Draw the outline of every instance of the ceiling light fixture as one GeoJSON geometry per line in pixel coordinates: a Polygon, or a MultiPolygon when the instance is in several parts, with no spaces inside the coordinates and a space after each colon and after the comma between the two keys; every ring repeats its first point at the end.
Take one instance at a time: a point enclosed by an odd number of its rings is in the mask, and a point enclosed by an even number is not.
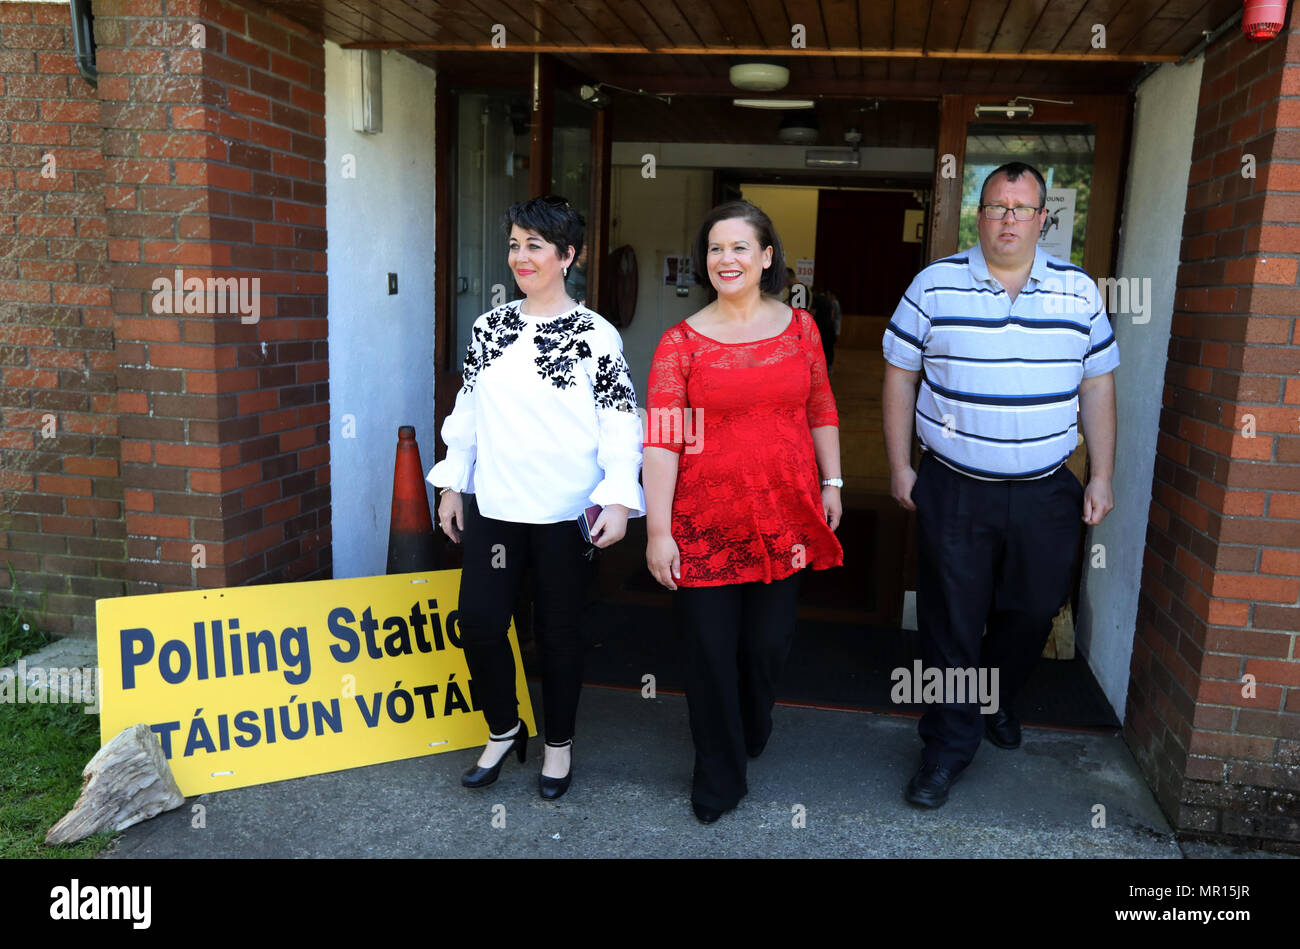
{"type": "Polygon", "coordinates": [[[789,83],[789,69],[777,60],[765,59],[740,59],[733,61],[729,71],[729,78],[732,85],[738,89],[751,92],[768,92],[780,90],[789,83]]]}
{"type": "Polygon", "coordinates": [[[773,99],[751,98],[735,98],[732,104],[738,107],[775,110],[793,110],[814,108],[814,100],[808,99],[773,99]]]}
{"type": "Polygon", "coordinates": [[[855,148],[841,148],[839,149],[810,149],[805,152],[805,167],[814,168],[860,168],[860,152],[855,148]]]}
{"type": "Polygon", "coordinates": [[[784,143],[794,145],[811,145],[817,143],[819,136],[819,126],[815,113],[811,114],[806,113],[789,113],[782,118],[777,137],[784,143]]]}

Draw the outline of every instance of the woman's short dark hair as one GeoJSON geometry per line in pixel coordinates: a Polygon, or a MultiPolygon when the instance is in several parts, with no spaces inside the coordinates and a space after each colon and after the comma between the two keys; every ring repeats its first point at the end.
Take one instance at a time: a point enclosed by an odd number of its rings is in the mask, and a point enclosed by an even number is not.
{"type": "Polygon", "coordinates": [[[786,267],[783,249],[780,239],[768,215],[759,208],[748,201],[738,200],[724,203],[714,208],[707,214],[698,231],[693,248],[693,265],[697,279],[708,288],[712,282],[708,279],[707,260],[709,233],[716,224],[723,220],[742,219],[753,228],[758,238],[760,250],[769,246],[773,248],[771,264],[763,273],[760,283],[760,290],[769,294],[778,295],[785,286],[786,267]]]}
{"type": "Polygon", "coordinates": [[[581,255],[585,234],[585,218],[565,198],[557,195],[545,195],[511,205],[502,219],[503,230],[509,235],[512,225],[540,234],[544,240],[556,246],[557,256],[562,258],[570,245],[574,247],[574,259],[581,255]]]}

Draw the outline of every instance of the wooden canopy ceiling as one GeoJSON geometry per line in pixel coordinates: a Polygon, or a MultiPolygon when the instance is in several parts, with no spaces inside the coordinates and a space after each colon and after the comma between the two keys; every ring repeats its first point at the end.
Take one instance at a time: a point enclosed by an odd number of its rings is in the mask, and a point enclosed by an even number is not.
{"type": "Polygon", "coordinates": [[[453,72],[458,82],[528,82],[533,52],[548,52],[573,75],[637,89],[680,95],[734,94],[727,77],[731,56],[782,53],[792,77],[782,95],[932,97],[953,92],[1027,94],[1070,91],[1121,92],[1147,62],[1176,61],[1241,7],[1240,0],[531,0],[247,0],[293,18],[343,46],[398,49],[428,65],[453,72]],[[792,36],[802,34],[806,48],[792,49],[792,36]]]}
{"type": "Polygon", "coordinates": [[[503,25],[510,48],[627,53],[680,51],[717,53],[790,51],[793,26],[804,25],[808,53],[815,55],[887,51],[899,56],[964,56],[983,53],[1071,55],[1142,58],[1180,56],[1240,7],[1239,0],[855,0],[533,0],[321,0],[262,0],[262,2],[342,43],[421,45],[431,49],[493,50],[493,27],[503,25]],[[1107,28],[1105,48],[1093,48],[1094,24],[1107,28]]]}

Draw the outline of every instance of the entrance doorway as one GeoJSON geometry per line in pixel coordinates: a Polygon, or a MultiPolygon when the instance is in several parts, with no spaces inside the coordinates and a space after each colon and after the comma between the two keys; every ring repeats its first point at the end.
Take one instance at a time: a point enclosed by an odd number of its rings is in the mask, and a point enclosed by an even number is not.
{"type": "MultiPolygon", "coordinates": [[[[880,342],[887,322],[912,277],[943,245],[959,241],[963,182],[937,178],[935,157],[945,146],[937,113],[933,124],[908,123],[906,148],[890,148],[882,137],[878,153],[899,166],[854,174],[802,168],[804,149],[775,144],[775,129],[740,122],[729,98],[700,96],[674,103],[615,93],[604,115],[591,125],[612,129],[610,147],[603,160],[582,117],[553,109],[551,136],[529,129],[533,160],[539,138],[551,144],[545,178],[580,186],[583,175],[608,194],[608,214],[593,201],[588,230],[606,229],[609,248],[632,247],[639,272],[633,321],[619,329],[642,404],[651,355],[662,333],[709,301],[705,286],[683,284],[668,259],[689,255],[695,226],[710,207],[727,197],[744,196],[769,212],[783,238],[791,267],[803,265],[810,287],[829,287],[840,298],[842,313],[831,379],[839,412],[846,516],[839,532],[846,566],[802,576],[799,629],[781,689],[783,702],[908,712],[890,700],[891,670],[909,665],[920,653],[915,633],[901,628],[903,593],[910,585],[907,551],[911,523],[890,496],[880,406],[883,365],[880,342]],[[909,168],[899,154],[928,148],[926,160],[909,168]],[[560,124],[575,130],[567,147],[560,124]]],[[[650,673],[662,690],[680,687],[680,646],[674,635],[673,597],[653,580],[645,566],[645,520],[634,519],[623,542],[598,554],[586,634],[590,642],[586,681],[638,690],[650,673]]],[[[1085,661],[1044,662],[1026,694],[1021,716],[1030,723],[1105,727],[1117,724],[1085,661]]],[[[969,169],[962,168],[968,142],[963,120],[958,168],[977,176],[976,158],[992,157],[985,140],[972,131],[969,169]]],[[[1093,187],[1084,227],[1091,233],[1096,217],[1115,212],[1093,187]]],[[[530,610],[524,601],[519,624],[527,662],[532,658],[530,610]]],[[[924,113],[922,104],[882,102],[879,112],[924,113]]],[[[510,129],[518,153],[523,151],[524,128],[510,129]]],[[[1098,122],[1093,144],[1100,155],[1102,130],[1098,122]]],[[[598,257],[590,265],[597,271],[609,261],[598,257]]]]}

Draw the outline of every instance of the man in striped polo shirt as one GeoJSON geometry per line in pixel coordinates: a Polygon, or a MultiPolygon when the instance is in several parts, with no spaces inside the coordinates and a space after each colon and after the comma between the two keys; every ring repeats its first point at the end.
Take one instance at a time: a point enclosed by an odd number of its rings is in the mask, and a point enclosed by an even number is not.
{"type": "Polygon", "coordinates": [[[1097,525],[1111,509],[1116,418],[1113,377],[1120,355],[1096,284],[1084,271],[1037,248],[1047,187],[1038,170],[1019,162],[1001,166],[987,178],[981,191],[977,246],[923,268],[905,292],[884,334],[883,418],[893,497],[916,516],[918,548],[917,613],[923,662],[955,683],[957,670],[974,670],[997,690],[983,716],[975,695],[948,695],[926,709],[918,728],[924,743],[921,766],[904,794],[911,803],[937,808],[946,801],[950,785],[977,751],[983,733],[1005,749],[1020,745],[1020,727],[1009,707],[1046,643],[1054,616],[1069,596],[1081,522],[1097,525]],[[1080,422],[1090,451],[1091,473],[1086,489],[1063,464],[1077,445],[1080,422]],[[923,450],[918,472],[911,469],[910,455],[914,421],[923,450]]]}

